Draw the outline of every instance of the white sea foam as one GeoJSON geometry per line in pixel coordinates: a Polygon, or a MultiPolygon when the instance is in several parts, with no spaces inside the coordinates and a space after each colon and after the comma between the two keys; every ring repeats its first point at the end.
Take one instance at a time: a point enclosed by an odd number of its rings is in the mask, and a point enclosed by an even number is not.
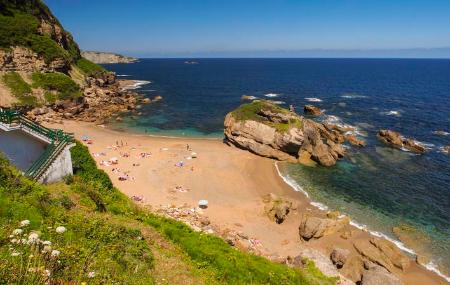
{"type": "Polygon", "coordinates": [[[390,111],[381,112],[380,114],[384,115],[391,116],[401,117],[401,111],[394,110],[390,110],[390,111]]]}
{"type": "Polygon", "coordinates": [[[151,81],[139,80],[135,80],[135,83],[132,84],[127,86],[123,87],[123,90],[133,90],[141,88],[144,85],[146,85],[151,83],[151,81]]]}
{"type": "Polygon", "coordinates": [[[273,93],[269,93],[264,95],[266,97],[272,98],[277,97],[281,94],[273,93]]]}
{"type": "Polygon", "coordinates": [[[310,102],[321,102],[324,100],[317,98],[313,97],[309,97],[304,99],[310,102]]]}
{"type": "Polygon", "coordinates": [[[356,94],[346,93],[348,94],[345,94],[341,95],[341,98],[351,99],[362,98],[367,98],[367,96],[356,94]]]}
{"type": "Polygon", "coordinates": [[[141,91],[151,92],[155,92],[158,90],[152,89],[143,89],[141,91]]]}
{"type": "Polygon", "coordinates": [[[433,134],[443,136],[449,136],[450,134],[450,132],[442,131],[433,131],[433,134]]]}
{"type": "MultiPolygon", "coordinates": [[[[361,230],[366,231],[370,234],[377,237],[383,238],[395,244],[398,248],[411,255],[415,256],[417,255],[415,251],[407,247],[401,242],[390,237],[380,232],[372,230],[369,230],[367,225],[358,223],[354,220],[350,220],[349,224],[361,230]]],[[[283,175],[279,169],[278,162],[275,162],[275,167],[280,178],[296,192],[302,192],[309,199],[309,194],[291,177],[287,174],[283,175]]],[[[438,266],[432,261],[425,265],[426,269],[434,272],[446,280],[450,282],[450,278],[439,271],[438,266]]],[[[327,211],[329,208],[325,205],[318,202],[310,201],[310,204],[322,210],[327,211]]],[[[344,214],[339,217],[345,216],[344,214]]]]}
{"type": "Polygon", "coordinates": [[[127,77],[132,75],[122,74],[118,74],[115,76],[120,77],[127,77]]]}

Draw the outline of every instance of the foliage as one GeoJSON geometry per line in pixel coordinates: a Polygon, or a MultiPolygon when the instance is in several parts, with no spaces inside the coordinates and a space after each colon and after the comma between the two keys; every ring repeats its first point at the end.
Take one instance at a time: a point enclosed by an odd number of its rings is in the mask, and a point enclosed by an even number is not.
{"type": "Polygon", "coordinates": [[[35,72],[32,76],[33,83],[33,87],[40,87],[46,90],[51,91],[57,91],[57,98],[63,100],[82,96],[79,86],[68,76],[64,74],[60,73],[45,73],[35,72]]]}
{"type": "MultiPolygon", "coordinates": [[[[151,271],[153,264],[152,254],[139,229],[104,216],[109,214],[97,212],[95,208],[75,204],[76,199],[90,199],[86,193],[77,192],[75,196],[71,186],[63,184],[43,186],[28,180],[1,156],[0,161],[0,237],[0,284],[79,284],[86,281],[90,284],[114,283],[119,284],[153,284],[151,271]],[[29,243],[31,233],[35,233],[40,237],[37,242],[29,243]],[[21,226],[20,222],[26,219],[30,221],[29,226],[21,226]],[[63,225],[65,230],[62,234],[55,229],[63,225]],[[24,231],[18,235],[15,229],[24,231]]],[[[74,183],[84,183],[80,181],[74,183]]]]}
{"type": "Polygon", "coordinates": [[[80,58],[76,63],[77,67],[79,67],[83,73],[87,76],[93,76],[106,72],[106,71],[103,67],[92,62],[87,59],[83,58],[80,58]]]}
{"type": "Polygon", "coordinates": [[[262,257],[242,252],[231,247],[220,238],[213,236],[196,232],[191,229],[185,224],[169,219],[152,215],[149,215],[144,221],[159,230],[169,239],[176,244],[178,244],[200,268],[207,268],[214,271],[218,281],[228,284],[335,284],[335,278],[327,278],[312,264],[308,266],[307,270],[293,269],[281,264],[274,263],[262,257]]]}
{"type": "Polygon", "coordinates": [[[232,114],[235,119],[239,121],[251,120],[263,123],[270,126],[275,128],[278,132],[286,132],[293,127],[302,128],[302,121],[299,119],[293,119],[288,123],[277,123],[269,121],[266,117],[259,115],[261,109],[273,111],[271,112],[276,113],[288,114],[290,110],[288,110],[268,101],[262,100],[256,100],[251,103],[243,104],[233,111],[232,114]]]}
{"type": "Polygon", "coordinates": [[[30,106],[36,106],[37,102],[36,97],[32,96],[32,91],[30,87],[17,72],[9,72],[4,74],[2,78],[7,87],[11,90],[11,92],[19,101],[21,105],[30,106]]]}
{"type": "Polygon", "coordinates": [[[74,62],[80,58],[79,49],[69,33],[63,31],[66,35],[67,41],[64,42],[64,48],[59,45],[47,35],[43,35],[39,33],[40,19],[48,19],[56,25],[60,25],[48,8],[42,1],[38,0],[21,1],[19,0],[10,1],[6,0],[0,0],[0,48],[8,48],[14,46],[22,46],[30,48],[39,55],[43,56],[47,64],[57,58],[61,58],[68,61],[74,62]]]}

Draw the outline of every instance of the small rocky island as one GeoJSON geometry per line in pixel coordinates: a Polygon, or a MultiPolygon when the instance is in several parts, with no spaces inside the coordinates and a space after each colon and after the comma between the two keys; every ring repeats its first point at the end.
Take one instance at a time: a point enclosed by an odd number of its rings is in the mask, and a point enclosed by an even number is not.
{"type": "Polygon", "coordinates": [[[138,59],[136,58],[125,56],[118,54],[105,52],[87,51],[82,51],[81,53],[82,57],[87,59],[97,64],[119,63],[134,63],[138,61],[138,59]]]}
{"type": "Polygon", "coordinates": [[[224,123],[224,132],[227,143],[228,142],[259,155],[284,161],[297,162],[309,165],[317,163],[324,166],[331,166],[335,164],[337,160],[343,157],[345,153],[345,149],[342,145],[346,139],[344,131],[335,125],[319,123],[301,116],[295,113],[281,107],[269,101],[260,100],[245,104],[226,115],[224,123]]]}

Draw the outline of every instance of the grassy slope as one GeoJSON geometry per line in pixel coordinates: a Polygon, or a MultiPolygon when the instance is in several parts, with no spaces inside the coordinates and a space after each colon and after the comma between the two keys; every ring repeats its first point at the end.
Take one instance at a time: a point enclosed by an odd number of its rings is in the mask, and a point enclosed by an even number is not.
{"type": "Polygon", "coordinates": [[[32,91],[31,87],[27,84],[19,74],[15,72],[10,72],[4,74],[1,79],[5,85],[9,88],[11,92],[18,100],[20,105],[24,105],[35,106],[37,103],[37,98],[31,95],[32,91]]]}
{"type": "Polygon", "coordinates": [[[43,186],[30,181],[24,177],[4,159],[0,157],[0,257],[3,261],[0,265],[0,284],[21,283],[44,283],[45,268],[49,270],[54,281],[79,283],[85,281],[92,284],[117,282],[121,284],[152,284],[156,282],[166,284],[333,284],[334,280],[325,278],[311,263],[305,270],[295,270],[280,264],[273,263],[261,257],[241,252],[231,247],[219,238],[193,231],[183,223],[157,216],[139,207],[113,187],[106,173],[97,169],[85,146],[78,144],[72,150],[75,171],[75,175],[66,179],[66,183],[43,186]],[[61,251],[58,258],[52,258],[49,254],[41,253],[43,245],[39,248],[10,242],[20,237],[10,236],[24,218],[30,220],[31,224],[23,228],[27,235],[20,238],[26,238],[33,231],[39,232],[41,240],[47,240],[52,242],[51,248],[61,251]],[[54,230],[58,226],[63,226],[68,230],[60,235],[54,230]],[[93,278],[88,277],[91,272],[96,272],[93,278]],[[20,256],[12,256],[16,251],[20,256]]]}
{"type": "Polygon", "coordinates": [[[258,113],[261,109],[270,110],[275,113],[289,114],[289,110],[288,110],[270,102],[270,101],[261,100],[257,100],[250,103],[243,104],[236,109],[232,112],[233,117],[240,121],[251,120],[263,123],[275,128],[280,132],[287,132],[289,129],[294,127],[301,128],[302,124],[301,120],[294,120],[288,123],[277,123],[271,122],[266,118],[262,116],[258,115],[258,113]]]}

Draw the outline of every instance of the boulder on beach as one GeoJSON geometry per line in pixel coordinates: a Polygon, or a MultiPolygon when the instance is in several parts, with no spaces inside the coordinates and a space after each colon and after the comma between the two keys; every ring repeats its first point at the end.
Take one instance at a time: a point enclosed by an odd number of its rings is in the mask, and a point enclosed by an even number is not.
{"type": "Polygon", "coordinates": [[[293,208],[293,203],[286,199],[280,197],[272,193],[264,196],[263,201],[265,204],[264,211],[269,218],[279,224],[283,223],[287,216],[293,208]]]}
{"type": "Polygon", "coordinates": [[[364,268],[364,261],[360,255],[356,254],[351,254],[346,258],[345,262],[340,270],[340,273],[346,277],[354,282],[359,282],[362,278],[363,273],[365,269],[364,268]]]}
{"type": "Polygon", "coordinates": [[[390,130],[379,130],[378,134],[378,138],[383,141],[383,142],[392,146],[399,149],[404,148],[416,153],[421,153],[425,152],[426,149],[421,145],[412,139],[409,139],[402,137],[400,133],[390,130]]]}
{"type": "Polygon", "coordinates": [[[318,116],[322,114],[322,110],[319,108],[315,106],[311,105],[305,105],[304,108],[304,113],[308,115],[317,116],[318,116]]]}
{"type": "Polygon", "coordinates": [[[379,266],[373,266],[367,270],[363,271],[363,276],[361,282],[362,285],[382,285],[380,284],[387,285],[403,285],[403,282],[396,277],[396,276],[389,272],[384,268],[379,266]]]}
{"type": "Polygon", "coordinates": [[[344,136],[335,130],[329,130],[324,125],[302,117],[297,114],[270,102],[270,101],[261,100],[250,103],[241,105],[240,107],[226,115],[224,123],[224,132],[226,141],[239,147],[245,149],[262,156],[284,161],[310,164],[314,161],[324,166],[330,166],[335,164],[338,160],[344,156],[345,151],[341,144],[344,142],[344,136]]]}
{"type": "Polygon", "coordinates": [[[350,252],[349,250],[336,247],[333,250],[331,253],[330,258],[333,263],[338,268],[342,268],[346,262],[350,254],[350,252]]]}
{"type": "Polygon", "coordinates": [[[395,245],[387,240],[380,238],[372,238],[369,240],[358,240],[354,242],[354,246],[358,253],[370,261],[379,265],[385,268],[390,272],[393,272],[395,266],[396,267],[402,270],[404,270],[408,268],[410,264],[409,258],[402,253],[395,245]]]}
{"type": "Polygon", "coordinates": [[[300,238],[304,240],[317,239],[327,235],[329,235],[339,231],[349,224],[350,218],[346,217],[339,219],[321,218],[307,215],[303,215],[300,222],[299,231],[300,238]]]}

